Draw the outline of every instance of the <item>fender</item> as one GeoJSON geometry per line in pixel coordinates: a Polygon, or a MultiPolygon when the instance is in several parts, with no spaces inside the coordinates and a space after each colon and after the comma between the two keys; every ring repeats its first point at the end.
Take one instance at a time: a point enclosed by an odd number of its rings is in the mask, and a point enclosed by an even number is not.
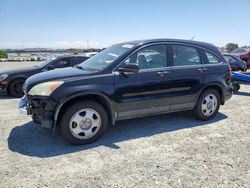
{"type": "Polygon", "coordinates": [[[94,91],[87,91],[85,92],[78,92],[71,95],[61,101],[60,102],[60,103],[56,108],[54,116],[54,123],[53,128],[55,131],[57,120],[58,120],[59,112],[60,112],[63,105],[69,101],[77,97],[78,97],[86,95],[96,95],[102,97],[108,105],[111,113],[111,119],[112,125],[114,125],[116,120],[115,113],[111,100],[104,94],[100,92],[94,91]]]}
{"type": "Polygon", "coordinates": [[[13,82],[14,80],[21,79],[26,80],[28,78],[26,74],[26,76],[24,75],[14,75],[16,76],[12,76],[10,77],[12,78],[8,79],[9,83],[13,82]]]}

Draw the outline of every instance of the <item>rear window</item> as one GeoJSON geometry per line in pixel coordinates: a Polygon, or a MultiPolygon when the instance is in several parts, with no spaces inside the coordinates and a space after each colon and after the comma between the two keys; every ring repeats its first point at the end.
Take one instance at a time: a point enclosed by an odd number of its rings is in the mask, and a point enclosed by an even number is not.
{"type": "Polygon", "coordinates": [[[211,64],[217,64],[222,62],[221,59],[220,59],[215,55],[211,53],[206,51],[205,54],[208,60],[208,63],[211,64]]]}

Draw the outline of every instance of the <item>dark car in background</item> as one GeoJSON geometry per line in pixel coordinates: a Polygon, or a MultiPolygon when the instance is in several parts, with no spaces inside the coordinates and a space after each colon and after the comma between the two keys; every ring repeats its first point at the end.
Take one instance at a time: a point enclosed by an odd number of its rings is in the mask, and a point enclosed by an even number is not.
{"type": "Polygon", "coordinates": [[[227,54],[225,54],[223,55],[227,62],[230,64],[232,71],[245,71],[247,70],[247,66],[245,61],[241,60],[239,57],[227,54]]]}
{"type": "Polygon", "coordinates": [[[247,67],[250,68],[250,48],[237,48],[230,52],[230,56],[231,55],[238,57],[243,60],[247,63],[247,67]]]}
{"type": "Polygon", "coordinates": [[[83,62],[89,58],[85,56],[77,56],[73,55],[75,56],[65,56],[59,57],[53,60],[46,61],[38,65],[25,67],[12,69],[1,71],[0,72],[0,94],[10,95],[14,97],[21,97],[23,96],[23,92],[22,90],[23,84],[27,78],[33,75],[38,73],[47,71],[60,68],[71,67],[83,62]]]}
{"type": "Polygon", "coordinates": [[[193,110],[193,114],[200,120],[209,120],[215,117],[221,105],[232,96],[232,92],[230,84],[231,72],[228,64],[222,55],[215,46],[207,43],[187,40],[165,39],[154,40],[134,41],[114,45],[102,51],[76,67],[55,70],[35,75],[26,80],[23,88],[25,95],[19,102],[19,107],[20,111],[32,116],[33,122],[47,128],[55,129],[60,126],[61,133],[68,142],[75,144],[87,144],[95,141],[104,134],[109,124],[113,124],[119,120],[187,110],[193,110]]]}

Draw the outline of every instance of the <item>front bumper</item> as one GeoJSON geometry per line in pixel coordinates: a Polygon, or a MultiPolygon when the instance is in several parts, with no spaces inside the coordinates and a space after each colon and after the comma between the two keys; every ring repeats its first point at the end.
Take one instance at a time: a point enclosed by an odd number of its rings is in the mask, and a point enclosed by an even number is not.
{"type": "Polygon", "coordinates": [[[27,98],[26,97],[22,97],[19,101],[19,105],[18,103],[20,113],[24,115],[29,115],[31,114],[28,114],[27,107],[28,107],[27,98]]]}
{"type": "Polygon", "coordinates": [[[24,96],[19,102],[19,111],[23,114],[27,115],[31,115],[34,123],[46,128],[52,129],[54,127],[55,123],[54,118],[54,114],[57,104],[57,103],[47,98],[41,97],[42,98],[35,97],[37,98],[28,97],[24,96]]]}

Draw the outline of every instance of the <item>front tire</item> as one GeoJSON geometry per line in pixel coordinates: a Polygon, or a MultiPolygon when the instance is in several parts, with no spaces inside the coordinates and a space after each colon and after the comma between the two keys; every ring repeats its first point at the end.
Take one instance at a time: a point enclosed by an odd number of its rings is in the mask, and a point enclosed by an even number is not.
{"type": "Polygon", "coordinates": [[[213,89],[209,89],[207,90],[206,90],[201,94],[195,107],[193,111],[193,114],[200,120],[206,121],[211,119],[215,117],[219,110],[220,106],[220,97],[218,91],[213,89]]]}
{"type": "Polygon", "coordinates": [[[104,134],[107,129],[108,125],[108,117],[106,112],[102,105],[94,101],[80,101],[82,102],[75,103],[69,106],[64,112],[61,119],[60,123],[61,133],[64,138],[70,143],[76,145],[90,144],[96,141],[104,134]]]}

